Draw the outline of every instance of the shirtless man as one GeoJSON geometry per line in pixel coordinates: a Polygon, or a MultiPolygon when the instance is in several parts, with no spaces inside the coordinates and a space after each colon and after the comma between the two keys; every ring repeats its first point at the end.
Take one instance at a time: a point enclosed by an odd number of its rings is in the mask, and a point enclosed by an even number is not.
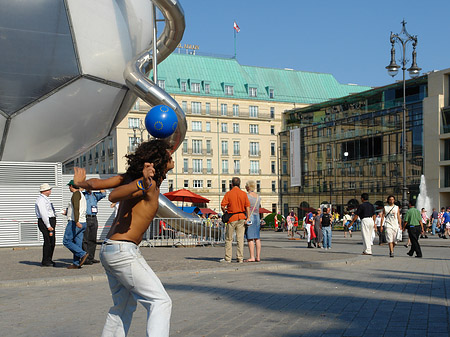
{"type": "Polygon", "coordinates": [[[90,179],[86,181],[84,170],[77,168],[75,172],[74,179],[80,187],[95,189],[115,188],[108,197],[111,202],[120,202],[118,213],[103,245],[100,254],[100,259],[107,275],[114,304],[110,309],[107,317],[102,336],[126,336],[130,327],[132,316],[139,301],[148,311],[147,335],[162,336],[169,336],[171,308],[171,300],[159,279],[148,265],[140,253],[138,246],[155,215],[158,208],[159,188],[168,171],[175,166],[169,150],[169,145],[161,140],[153,140],[140,144],[135,153],[127,155],[128,168],[125,174],[106,179],[90,179]]]}

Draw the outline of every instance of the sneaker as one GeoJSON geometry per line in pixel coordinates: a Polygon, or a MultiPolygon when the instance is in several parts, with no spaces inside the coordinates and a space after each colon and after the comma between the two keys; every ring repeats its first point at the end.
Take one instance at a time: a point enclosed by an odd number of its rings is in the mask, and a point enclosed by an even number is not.
{"type": "Polygon", "coordinates": [[[394,253],[392,252],[390,252],[389,255],[392,259],[394,257],[394,253]]]}
{"type": "Polygon", "coordinates": [[[231,263],[231,261],[226,260],[223,258],[224,259],[220,259],[219,262],[222,263],[231,263]]]}

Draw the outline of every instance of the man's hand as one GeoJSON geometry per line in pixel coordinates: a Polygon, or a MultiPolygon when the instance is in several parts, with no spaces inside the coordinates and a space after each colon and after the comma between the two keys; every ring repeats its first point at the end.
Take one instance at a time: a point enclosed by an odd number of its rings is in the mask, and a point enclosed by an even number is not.
{"type": "Polygon", "coordinates": [[[155,173],[155,171],[153,163],[144,163],[143,174],[143,186],[145,189],[149,188],[152,183],[152,178],[154,177],[155,173]]]}
{"type": "Polygon", "coordinates": [[[54,228],[50,226],[50,227],[47,228],[49,232],[50,231],[54,231],[54,228]]]}
{"type": "Polygon", "coordinates": [[[85,169],[77,167],[74,167],[74,178],[73,176],[74,183],[75,185],[80,186],[80,184],[86,180],[86,173],[85,169]]]}
{"type": "Polygon", "coordinates": [[[76,225],[76,227],[81,228],[82,228],[82,224],[79,222],[77,222],[76,225]]]}

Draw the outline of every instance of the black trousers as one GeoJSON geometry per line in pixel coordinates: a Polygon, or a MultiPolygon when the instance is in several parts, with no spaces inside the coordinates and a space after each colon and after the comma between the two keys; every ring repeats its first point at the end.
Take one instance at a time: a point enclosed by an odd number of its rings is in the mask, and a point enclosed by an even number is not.
{"type": "Polygon", "coordinates": [[[416,251],[416,256],[422,256],[421,248],[419,242],[419,237],[421,234],[421,226],[417,226],[413,227],[408,227],[408,232],[409,238],[411,242],[411,248],[408,254],[408,255],[412,256],[416,251]]]}
{"type": "Polygon", "coordinates": [[[86,221],[87,223],[86,230],[83,237],[82,249],[88,253],[89,255],[87,259],[87,262],[92,262],[95,256],[97,241],[98,222],[96,216],[86,216],[86,221]]]}
{"type": "MultiPolygon", "coordinates": [[[[55,247],[55,231],[52,232],[53,235],[50,235],[50,232],[47,228],[42,219],[38,218],[38,227],[42,234],[44,239],[43,250],[42,265],[49,265],[53,263],[52,259],[55,247]]],[[[52,216],[49,220],[51,227],[56,228],[56,218],[52,216]]]]}

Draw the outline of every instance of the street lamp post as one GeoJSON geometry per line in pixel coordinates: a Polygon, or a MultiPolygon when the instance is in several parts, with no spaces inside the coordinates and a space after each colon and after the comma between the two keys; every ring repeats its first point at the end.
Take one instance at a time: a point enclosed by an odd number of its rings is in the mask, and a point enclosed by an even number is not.
{"type": "MultiPolygon", "coordinates": [[[[143,142],[143,133],[146,129],[143,124],[141,119],[139,119],[139,126],[134,126],[133,129],[133,136],[134,140],[133,145],[134,149],[132,150],[134,151],[137,145],[143,142]],[[141,132],[140,133],[140,141],[137,140],[137,131],[141,132]]],[[[148,137],[149,139],[149,134],[148,137]]]]}
{"type": "Polygon", "coordinates": [[[405,69],[409,72],[411,79],[419,76],[421,68],[418,67],[416,61],[416,47],[418,42],[417,35],[410,35],[405,28],[406,23],[403,19],[402,24],[402,31],[398,34],[391,33],[390,37],[391,47],[391,59],[390,63],[386,68],[390,76],[395,77],[401,67],[395,63],[395,43],[399,43],[402,47],[402,58],[400,59],[403,76],[402,82],[403,82],[402,128],[402,137],[401,150],[403,158],[403,179],[402,188],[403,192],[402,209],[403,216],[407,212],[409,205],[407,193],[408,191],[406,176],[406,155],[407,157],[406,148],[407,150],[406,141],[406,90],[405,69]],[[406,47],[409,42],[411,42],[413,47],[412,56],[412,63],[410,68],[406,69],[406,65],[409,60],[405,58],[406,47]]]}

